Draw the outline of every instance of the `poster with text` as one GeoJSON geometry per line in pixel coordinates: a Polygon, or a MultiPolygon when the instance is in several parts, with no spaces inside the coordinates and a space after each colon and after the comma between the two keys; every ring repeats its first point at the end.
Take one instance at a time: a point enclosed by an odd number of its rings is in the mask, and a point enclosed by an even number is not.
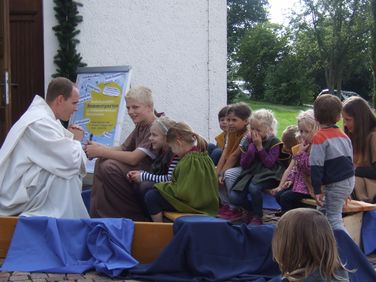
{"type": "MultiPolygon", "coordinates": [[[[85,133],[82,143],[84,145],[90,140],[110,146],[116,146],[120,145],[120,139],[122,127],[123,126],[126,112],[125,97],[130,85],[130,66],[122,67],[90,67],[78,69],[77,79],[76,84],[79,90],[80,96],[78,110],[72,116],[70,120],[70,124],[78,124],[84,129],[85,133]]],[[[87,165],[87,172],[94,172],[95,160],[90,160],[87,165]]]]}

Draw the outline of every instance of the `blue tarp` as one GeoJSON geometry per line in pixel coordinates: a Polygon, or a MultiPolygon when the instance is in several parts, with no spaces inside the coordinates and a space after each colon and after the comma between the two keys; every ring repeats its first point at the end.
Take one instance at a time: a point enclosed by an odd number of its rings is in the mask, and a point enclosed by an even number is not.
{"type": "MultiPolygon", "coordinates": [[[[100,272],[113,277],[121,274],[123,270],[128,270],[123,273],[128,278],[159,281],[220,281],[234,279],[241,281],[280,281],[278,265],[272,260],[271,241],[274,230],[274,225],[263,225],[259,226],[245,225],[232,225],[226,221],[210,217],[200,216],[189,216],[178,218],[174,225],[174,238],[157,259],[152,264],[139,264],[130,255],[131,243],[133,235],[133,224],[130,220],[122,219],[90,219],[76,220],[54,219],[45,217],[23,218],[19,219],[7,257],[1,271],[53,272],[64,273],[81,273],[93,268],[100,272]]],[[[351,281],[376,281],[376,273],[364,255],[347,234],[341,230],[335,232],[341,259],[348,269],[355,270],[350,275],[351,281]]]]}
{"type": "Polygon", "coordinates": [[[364,213],[363,218],[361,234],[362,236],[362,241],[364,252],[367,256],[368,255],[375,252],[376,250],[376,210],[372,210],[374,211],[369,211],[364,213]]]}
{"type": "Polygon", "coordinates": [[[67,273],[81,273],[93,268],[100,272],[108,275],[112,277],[119,275],[124,269],[128,269],[139,263],[130,255],[134,228],[134,224],[131,220],[125,219],[83,219],[77,220],[59,219],[44,217],[20,217],[17,224],[7,256],[0,271],[46,272],[67,273]]]}
{"type": "MultiPolygon", "coordinates": [[[[200,216],[189,216],[178,218],[174,225],[174,238],[158,258],[151,264],[138,265],[129,271],[127,278],[161,281],[222,281],[236,278],[241,281],[280,281],[278,265],[272,260],[271,243],[272,236],[275,226],[271,225],[252,226],[248,225],[232,225],[225,221],[213,218],[200,216]]],[[[364,255],[348,235],[342,231],[334,231],[338,243],[341,260],[345,263],[347,268],[355,270],[350,275],[351,281],[376,281],[376,273],[364,255]]]]}

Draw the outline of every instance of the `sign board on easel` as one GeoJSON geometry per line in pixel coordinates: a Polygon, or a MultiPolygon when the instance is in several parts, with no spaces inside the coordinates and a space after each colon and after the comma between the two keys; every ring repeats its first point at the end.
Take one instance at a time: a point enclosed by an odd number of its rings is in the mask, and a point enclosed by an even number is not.
{"type": "MultiPolygon", "coordinates": [[[[70,124],[77,124],[83,127],[85,134],[82,142],[86,143],[89,139],[110,146],[118,146],[120,143],[121,132],[124,122],[126,112],[125,99],[125,95],[129,89],[130,85],[131,69],[129,66],[120,66],[118,67],[91,67],[79,68],[77,71],[77,79],[76,83],[80,94],[78,109],[72,116],[70,120],[70,124]]],[[[87,168],[87,172],[93,172],[95,161],[88,161],[87,168]]]]}

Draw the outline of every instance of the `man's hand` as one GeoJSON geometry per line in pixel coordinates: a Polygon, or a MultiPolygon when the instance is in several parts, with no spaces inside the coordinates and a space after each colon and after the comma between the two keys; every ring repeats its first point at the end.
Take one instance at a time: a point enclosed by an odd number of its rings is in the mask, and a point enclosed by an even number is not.
{"type": "Polygon", "coordinates": [[[72,124],[66,129],[71,132],[74,136],[73,135],[74,140],[81,141],[83,141],[82,140],[84,136],[84,131],[82,127],[78,125],[72,124]]]}

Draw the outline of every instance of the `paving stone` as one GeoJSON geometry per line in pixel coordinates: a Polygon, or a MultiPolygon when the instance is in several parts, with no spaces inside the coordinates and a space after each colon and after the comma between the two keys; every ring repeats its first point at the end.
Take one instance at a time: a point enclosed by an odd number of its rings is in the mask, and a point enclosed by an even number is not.
{"type": "Polygon", "coordinates": [[[46,282],[46,279],[38,278],[32,278],[31,281],[36,282],[46,282]]]}
{"type": "Polygon", "coordinates": [[[10,274],[9,272],[0,272],[0,278],[7,278],[11,275],[10,274]]]}
{"type": "Polygon", "coordinates": [[[25,275],[24,276],[20,275],[15,276],[13,275],[9,277],[9,280],[12,281],[26,281],[30,280],[29,276],[25,275]]]}
{"type": "Polygon", "coordinates": [[[48,275],[47,279],[50,279],[48,280],[53,279],[55,281],[61,280],[65,280],[66,276],[66,274],[49,273],[48,273],[48,275]]]}
{"type": "Polygon", "coordinates": [[[98,273],[94,271],[92,271],[85,273],[83,276],[86,278],[98,277],[99,276],[106,277],[108,276],[103,276],[98,273]]]}
{"type": "Polygon", "coordinates": [[[13,271],[12,276],[21,276],[30,275],[30,272],[14,272],[13,271]]]}
{"type": "Polygon", "coordinates": [[[48,276],[48,274],[46,273],[31,273],[30,275],[33,280],[43,278],[47,278],[48,276]]]}
{"type": "Polygon", "coordinates": [[[66,279],[69,280],[77,280],[84,279],[86,278],[82,275],[78,274],[67,274],[66,279]]]}

